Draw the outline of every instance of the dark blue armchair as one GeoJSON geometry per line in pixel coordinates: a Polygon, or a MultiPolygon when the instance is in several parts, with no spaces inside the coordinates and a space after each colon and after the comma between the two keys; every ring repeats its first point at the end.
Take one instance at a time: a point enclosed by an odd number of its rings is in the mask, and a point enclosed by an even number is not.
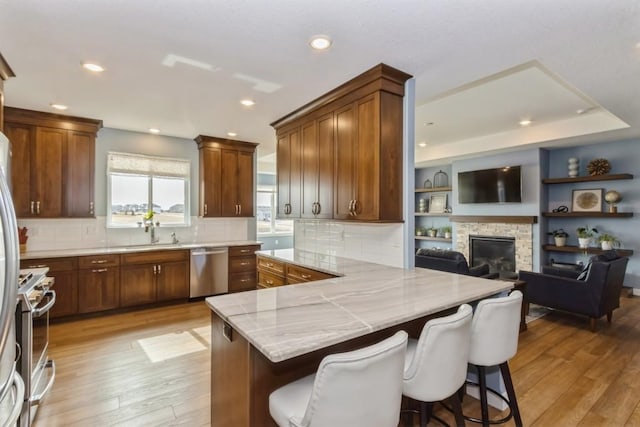
{"type": "Polygon", "coordinates": [[[590,317],[590,326],[592,331],[596,331],[596,321],[606,314],[609,323],[611,322],[613,310],[619,307],[619,302],[621,290],[624,280],[628,258],[619,256],[615,251],[608,251],[603,254],[592,257],[583,271],[572,271],[567,269],[545,268],[542,273],[520,271],[519,279],[526,282],[527,295],[531,303],[590,317]]]}
{"type": "Polygon", "coordinates": [[[455,251],[423,248],[417,250],[415,258],[415,267],[424,268],[485,278],[497,278],[497,274],[490,274],[490,268],[488,264],[484,264],[473,267],[469,267],[466,259],[462,253],[455,251]]]}

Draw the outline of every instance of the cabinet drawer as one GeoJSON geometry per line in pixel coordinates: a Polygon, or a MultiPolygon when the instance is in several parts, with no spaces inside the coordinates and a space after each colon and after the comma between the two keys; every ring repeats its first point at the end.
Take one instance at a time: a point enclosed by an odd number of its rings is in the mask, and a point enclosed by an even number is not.
{"type": "Polygon", "coordinates": [[[261,245],[249,245],[247,246],[233,246],[229,247],[229,251],[228,256],[230,257],[243,256],[252,255],[256,251],[260,249],[261,245]]]}
{"type": "Polygon", "coordinates": [[[279,276],[266,272],[262,271],[258,271],[258,286],[264,288],[268,288],[273,287],[285,285],[285,281],[283,277],[279,276]]]}
{"type": "Polygon", "coordinates": [[[102,267],[109,267],[118,266],[120,263],[120,255],[114,254],[107,255],[97,255],[78,257],[78,265],[79,269],[92,269],[102,267]]]}
{"type": "Polygon", "coordinates": [[[284,276],[285,268],[285,263],[283,262],[274,260],[266,257],[258,256],[257,259],[258,266],[258,270],[263,271],[270,272],[277,275],[284,276]]]}
{"type": "Polygon", "coordinates": [[[291,284],[305,282],[321,280],[336,277],[333,275],[329,274],[291,264],[287,264],[286,269],[286,273],[287,283],[291,284]]]}
{"type": "Polygon", "coordinates": [[[168,251],[148,251],[127,253],[121,255],[122,259],[121,260],[122,264],[148,264],[181,261],[187,261],[189,258],[189,251],[183,250],[170,250],[168,251]]]}
{"type": "Polygon", "coordinates": [[[253,255],[250,256],[229,258],[229,273],[244,272],[250,271],[255,273],[256,267],[256,257],[253,255]]]}
{"type": "Polygon", "coordinates": [[[20,268],[38,268],[49,267],[51,272],[60,271],[68,271],[75,270],[77,266],[77,257],[68,257],[66,258],[49,258],[25,260],[20,260],[20,268]]]}
{"type": "Polygon", "coordinates": [[[229,275],[229,281],[228,288],[229,292],[236,292],[250,290],[254,290],[256,287],[256,271],[251,272],[235,273],[229,275]]]}

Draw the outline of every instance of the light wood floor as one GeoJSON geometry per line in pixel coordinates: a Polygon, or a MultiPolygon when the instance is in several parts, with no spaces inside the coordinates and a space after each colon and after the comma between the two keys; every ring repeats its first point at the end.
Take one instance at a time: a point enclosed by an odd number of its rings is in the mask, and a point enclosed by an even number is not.
{"type": "MultiPolygon", "coordinates": [[[[205,348],[210,314],[202,301],[86,320],[55,324],[51,328],[51,355],[57,363],[57,377],[54,387],[40,408],[35,427],[53,426],[174,425],[209,426],[209,352],[205,348]]],[[[615,312],[612,326],[601,320],[598,333],[590,333],[587,319],[554,312],[529,324],[529,330],[520,335],[519,352],[510,364],[522,415],[525,426],[640,426],[640,298],[622,297],[622,307],[615,312]]],[[[477,401],[465,398],[464,413],[477,413],[477,401]]],[[[442,417],[452,421],[452,417],[445,411],[436,410],[442,417]]]]}

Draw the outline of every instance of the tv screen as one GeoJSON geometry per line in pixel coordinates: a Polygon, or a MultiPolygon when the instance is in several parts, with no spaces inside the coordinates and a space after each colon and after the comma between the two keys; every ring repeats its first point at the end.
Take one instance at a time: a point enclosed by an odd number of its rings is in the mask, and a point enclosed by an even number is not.
{"type": "Polygon", "coordinates": [[[458,172],[458,200],[460,204],[479,203],[500,203],[521,202],[521,166],[508,166],[500,168],[462,172],[458,172]]]}

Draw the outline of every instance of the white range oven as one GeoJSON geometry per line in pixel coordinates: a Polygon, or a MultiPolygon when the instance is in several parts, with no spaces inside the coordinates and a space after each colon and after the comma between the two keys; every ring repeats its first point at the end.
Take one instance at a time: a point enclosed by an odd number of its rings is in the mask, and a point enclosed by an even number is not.
{"type": "Polygon", "coordinates": [[[48,356],[49,330],[49,313],[56,300],[56,294],[52,287],[55,279],[45,276],[49,268],[37,268],[20,270],[18,294],[18,303],[16,311],[16,339],[22,351],[18,364],[18,368],[25,384],[25,397],[21,415],[19,419],[19,426],[24,427],[31,426],[38,407],[41,401],[50,389],[55,379],[55,364],[48,356]]]}

